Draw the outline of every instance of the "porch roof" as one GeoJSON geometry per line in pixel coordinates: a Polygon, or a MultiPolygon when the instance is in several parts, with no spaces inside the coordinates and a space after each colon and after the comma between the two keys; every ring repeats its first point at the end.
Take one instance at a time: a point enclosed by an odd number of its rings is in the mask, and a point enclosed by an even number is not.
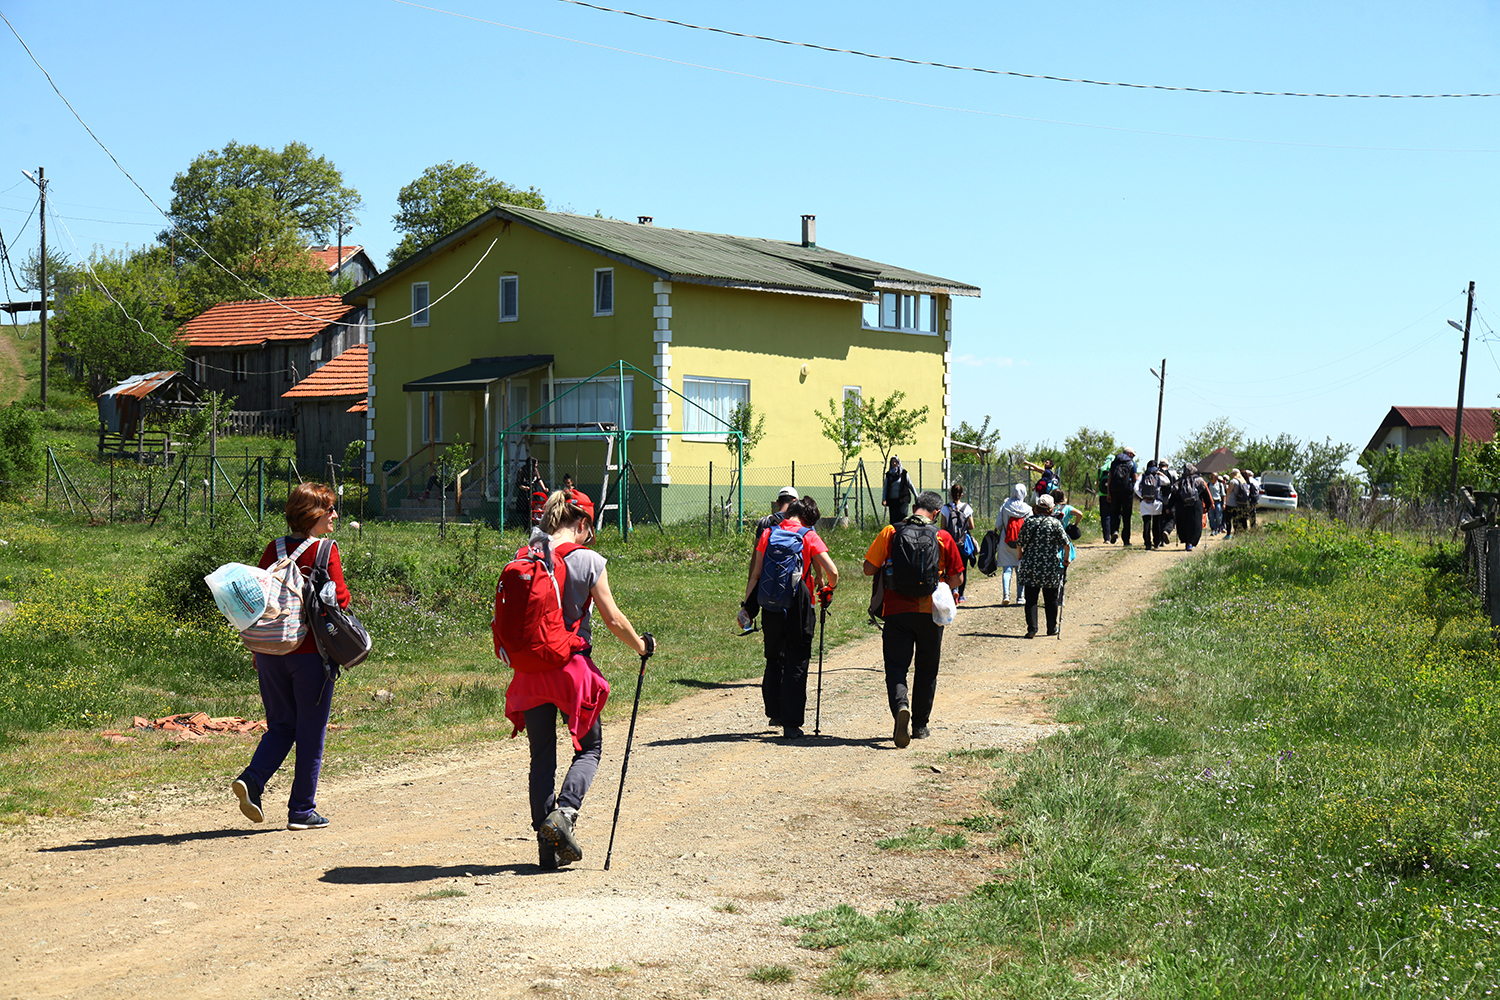
{"type": "Polygon", "coordinates": [[[465,365],[404,383],[403,392],[417,392],[484,391],[498,381],[544,368],[554,362],[554,356],[549,354],[477,358],[465,365]]]}

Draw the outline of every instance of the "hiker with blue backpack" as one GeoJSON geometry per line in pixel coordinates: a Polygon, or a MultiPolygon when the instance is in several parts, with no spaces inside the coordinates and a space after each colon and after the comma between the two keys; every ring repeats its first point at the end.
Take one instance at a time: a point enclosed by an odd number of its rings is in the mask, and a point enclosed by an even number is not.
{"type": "Polygon", "coordinates": [[[935,698],[943,631],[933,612],[933,596],[942,582],[952,589],[962,584],[964,559],[953,537],[938,525],[943,499],[934,491],[925,491],[916,498],[914,513],[899,524],[883,527],[866,552],[863,564],[864,575],[877,577],[881,591],[883,625],[882,648],[889,707],[894,721],[893,740],[898,749],[908,746],[912,738],[927,738],[935,698]]]}
{"type": "Polygon", "coordinates": [[[538,527],[504,570],[497,585],[494,627],[495,652],[515,671],[506,691],[505,713],[515,734],[526,731],[531,758],[528,784],[531,824],[537,835],[540,867],[547,871],[583,859],[583,849],[575,834],[579,811],[596,774],[602,755],[601,714],[610,692],[609,684],[593,661],[592,609],[597,608],[604,627],[644,659],[655,650],[616,606],[609,584],[605,558],[587,547],[594,537],[594,505],[582,492],[557,490],[547,498],[538,527]],[[573,755],[560,788],[556,787],[557,723],[560,714],[572,742],[573,755]]]}
{"type": "MultiPolygon", "coordinates": [[[[294,747],[297,753],[288,804],[288,830],[324,829],[330,822],[316,810],[316,796],[335,680],[312,634],[307,630],[299,602],[295,617],[285,614],[279,623],[289,634],[282,653],[254,651],[254,662],[268,727],[247,766],[230,785],[242,813],[254,822],[264,821],[262,798],[265,787],[294,747]]],[[[292,490],[284,512],[290,534],[269,542],[258,563],[263,570],[292,566],[311,572],[316,564],[320,538],[330,533],[338,516],[335,492],[325,484],[301,483],[292,490]]],[[[326,554],[328,578],[334,583],[338,607],[347,608],[350,601],[336,547],[329,543],[326,554]]],[[[243,633],[247,646],[261,643],[243,633]]]]}
{"type": "Polygon", "coordinates": [[[762,684],[763,704],[770,726],[781,728],[786,739],[802,738],[807,698],[808,672],[816,626],[815,600],[826,608],[838,583],[838,568],[828,553],[828,547],[814,529],[820,519],[819,507],[810,496],[804,496],[787,509],[785,519],[763,532],[757,542],[741,610],[747,609],[754,600],[760,609],[766,665],[762,684]]]}

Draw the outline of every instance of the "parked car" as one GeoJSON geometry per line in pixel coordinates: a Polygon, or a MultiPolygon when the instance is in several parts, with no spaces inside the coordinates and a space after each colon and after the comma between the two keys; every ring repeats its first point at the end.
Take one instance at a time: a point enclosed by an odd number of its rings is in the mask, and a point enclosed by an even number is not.
{"type": "Polygon", "coordinates": [[[1281,471],[1266,471],[1260,475],[1261,489],[1257,509],[1290,510],[1296,509],[1298,504],[1298,496],[1290,473],[1281,471]]]}

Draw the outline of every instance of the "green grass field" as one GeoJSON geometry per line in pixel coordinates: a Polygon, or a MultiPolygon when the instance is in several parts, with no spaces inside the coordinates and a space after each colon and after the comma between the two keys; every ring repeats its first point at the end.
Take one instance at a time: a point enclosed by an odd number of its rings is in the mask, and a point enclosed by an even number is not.
{"type": "MultiPolygon", "coordinates": [[[[12,506],[0,509],[0,597],[14,604],[0,628],[0,820],[88,810],[94,798],[132,790],[217,783],[247,753],[254,736],[181,744],[152,732],[127,745],[109,745],[98,732],[129,725],[131,717],[194,711],[259,718],[261,709],[250,657],[212,604],[200,577],[223,561],[254,561],[271,532],[230,517],[212,531],[123,524],[83,526],[57,512],[12,506]]],[[[522,537],[473,526],[454,527],[441,540],[434,525],[388,523],[339,531],[340,550],[357,612],[375,637],[374,655],[341,682],[328,749],[329,772],[391,760],[399,754],[509,736],[502,703],[510,671],[494,658],[490,629],[495,577],[522,537]]],[[[735,618],[748,564],[748,538],[637,532],[628,545],[607,536],[597,546],[610,560],[610,582],[618,603],[639,630],[655,632],[662,644],[645,677],[643,703],[663,703],[721,683],[758,675],[763,665],[759,634],[739,638],[735,618]]],[[[859,567],[870,536],[852,530],[831,532],[829,541],[848,582],[827,621],[828,648],[872,632],[861,609],[868,591],[859,567]]],[[[595,658],[616,691],[609,711],[629,713],[640,660],[600,628],[595,658]]]]}
{"type": "Polygon", "coordinates": [[[798,918],[806,944],[836,952],[823,986],[833,993],[973,998],[1484,996],[1500,991],[1500,659],[1449,553],[1300,516],[1176,570],[1157,603],[1090,652],[1057,714],[1071,728],[1023,754],[994,754],[993,816],[953,817],[947,829],[918,829],[883,846],[900,850],[942,849],[944,835],[987,841],[996,858],[992,880],[962,902],[865,914],[844,907],[798,918]]]}

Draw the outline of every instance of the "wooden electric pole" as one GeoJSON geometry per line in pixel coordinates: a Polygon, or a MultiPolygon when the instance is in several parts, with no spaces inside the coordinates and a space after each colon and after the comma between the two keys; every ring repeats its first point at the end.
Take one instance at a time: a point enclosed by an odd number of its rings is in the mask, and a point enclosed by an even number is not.
{"type": "Polygon", "coordinates": [[[1155,438],[1152,456],[1153,460],[1160,461],[1160,440],[1164,395],[1164,387],[1166,367],[1166,358],[1162,359],[1160,372],[1151,369],[1151,373],[1159,377],[1159,390],[1158,413],[1155,438]]]}
{"type": "Polygon", "coordinates": [[[40,379],[40,391],[41,409],[46,410],[48,391],[47,378],[48,374],[47,331],[48,316],[46,226],[46,185],[44,168],[38,166],[36,178],[26,171],[21,172],[38,187],[39,197],[40,259],[39,265],[40,303],[40,348],[41,356],[40,379]]]}
{"type": "Polygon", "coordinates": [[[1463,339],[1458,387],[1452,467],[1450,486],[1450,495],[1456,498],[1457,494],[1460,454],[1463,435],[1464,405],[1464,398],[1467,356],[1474,301],[1475,282],[1471,281],[1468,286],[1468,293],[1466,315],[1463,327],[1463,339]]]}

